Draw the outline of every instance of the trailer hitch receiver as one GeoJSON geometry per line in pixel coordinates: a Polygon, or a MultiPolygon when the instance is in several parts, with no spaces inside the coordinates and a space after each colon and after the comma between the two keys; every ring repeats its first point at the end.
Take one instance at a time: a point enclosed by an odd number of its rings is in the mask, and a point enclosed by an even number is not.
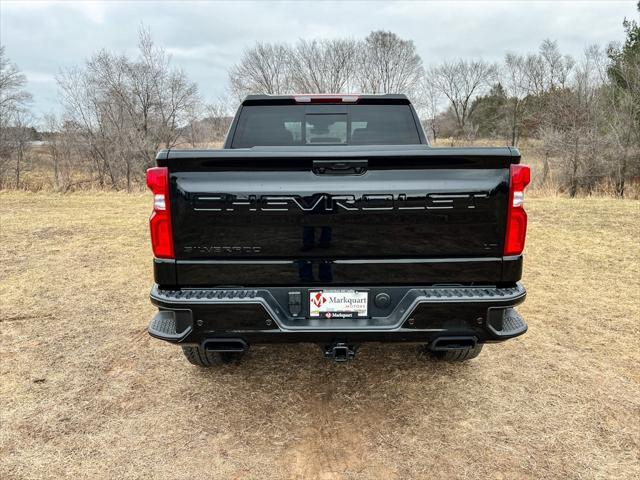
{"type": "Polygon", "coordinates": [[[355,346],[340,342],[324,347],[324,354],[326,358],[330,358],[337,362],[345,362],[351,360],[355,358],[356,350],[355,346]]]}

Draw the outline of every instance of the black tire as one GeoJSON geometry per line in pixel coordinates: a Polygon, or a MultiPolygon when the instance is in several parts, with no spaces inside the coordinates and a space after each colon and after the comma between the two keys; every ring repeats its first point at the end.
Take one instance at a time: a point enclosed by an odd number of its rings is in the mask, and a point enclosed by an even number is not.
{"type": "Polygon", "coordinates": [[[450,362],[461,362],[469,360],[477,357],[481,353],[483,345],[478,343],[475,347],[470,347],[463,349],[452,350],[444,351],[430,351],[431,356],[439,360],[450,362]]]}
{"type": "Polygon", "coordinates": [[[238,359],[243,355],[240,353],[227,352],[223,353],[208,351],[196,346],[183,346],[182,351],[186,358],[191,364],[202,367],[212,367],[233,362],[233,361],[238,359]]]}

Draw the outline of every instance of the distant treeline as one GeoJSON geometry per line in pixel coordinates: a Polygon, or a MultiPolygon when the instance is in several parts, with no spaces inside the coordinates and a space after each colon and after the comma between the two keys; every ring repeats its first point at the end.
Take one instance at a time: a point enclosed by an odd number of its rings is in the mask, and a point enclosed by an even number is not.
{"type": "Polygon", "coordinates": [[[479,138],[493,139],[496,143],[518,145],[522,139],[536,139],[543,161],[537,185],[546,183],[553,175],[556,187],[571,196],[590,192],[606,183],[617,196],[624,196],[630,182],[640,176],[640,29],[636,20],[621,21],[627,37],[623,43],[588,47],[580,59],[563,54],[555,41],[545,40],[537,51],[524,55],[506,52],[503,62],[493,64],[482,59],[451,59],[438,64],[425,65],[413,42],[386,31],[371,32],[365,39],[300,40],[296,43],[257,43],[245,49],[237,64],[229,70],[228,96],[213,104],[204,104],[197,87],[183,70],[174,67],[164,49],[155,45],[147,29],[139,32],[139,54],[133,58],[103,50],[93,55],[84,65],[62,71],[57,78],[63,115],[36,119],[30,111],[30,95],[24,88],[27,78],[6,57],[0,46],[0,188],[38,188],[47,183],[62,192],[85,185],[119,189],[141,184],[158,148],[178,146],[211,147],[221,143],[238,101],[249,93],[406,93],[412,100],[432,141],[447,138],[450,143],[470,143],[479,138]],[[41,133],[32,128],[39,123],[41,133]]]}

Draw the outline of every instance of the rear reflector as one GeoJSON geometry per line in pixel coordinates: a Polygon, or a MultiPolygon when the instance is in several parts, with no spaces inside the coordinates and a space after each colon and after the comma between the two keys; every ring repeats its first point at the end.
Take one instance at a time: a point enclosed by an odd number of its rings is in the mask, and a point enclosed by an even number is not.
{"type": "Polygon", "coordinates": [[[527,215],[523,207],[524,197],[524,191],[526,187],[530,182],[530,168],[526,165],[511,165],[510,170],[510,185],[504,251],[504,256],[520,255],[524,249],[527,224],[527,215]]]}
{"type": "Polygon", "coordinates": [[[147,169],[147,185],[154,195],[153,211],[150,218],[150,229],[153,252],[155,257],[172,259],[175,258],[173,244],[171,221],[169,199],[169,188],[168,167],[155,167],[147,169]]]}

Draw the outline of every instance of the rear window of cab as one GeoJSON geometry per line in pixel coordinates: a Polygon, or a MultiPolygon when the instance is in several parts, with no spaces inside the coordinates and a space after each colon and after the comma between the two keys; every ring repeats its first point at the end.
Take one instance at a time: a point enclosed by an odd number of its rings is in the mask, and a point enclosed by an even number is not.
{"type": "Polygon", "coordinates": [[[357,105],[314,108],[302,105],[255,105],[245,106],[241,109],[231,147],[236,148],[250,148],[256,146],[344,145],[396,145],[419,144],[420,140],[413,114],[409,105],[376,104],[374,105],[357,105]]]}

